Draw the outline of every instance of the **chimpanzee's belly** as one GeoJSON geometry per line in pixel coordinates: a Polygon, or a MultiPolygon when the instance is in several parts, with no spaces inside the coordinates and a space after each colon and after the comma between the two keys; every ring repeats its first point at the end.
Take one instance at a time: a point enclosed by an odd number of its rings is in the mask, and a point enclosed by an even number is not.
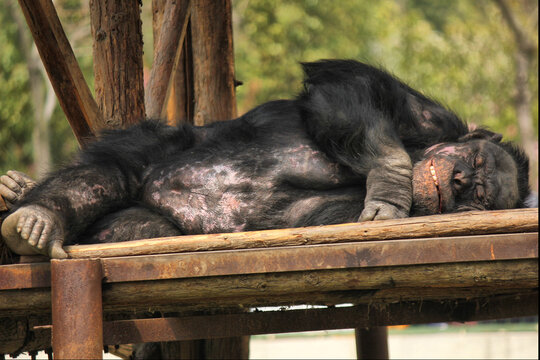
{"type": "Polygon", "coordinates": [[[348,194],[342,188],[350,188],[354,183],[360,181],[349,170],[328,159],[325,154],[317,150],[310,143],[301,143],[293,146],[269,150],[253,146],[248,149],[214,151],[191,149],[180,155],[174,165],[162,166],[158,165],[151,169],[145,186],[143,202],[169,218],[186,234],[233,232],[266,228],[292,227],[301,217],[330,201],[342,198],[348,194]]]}

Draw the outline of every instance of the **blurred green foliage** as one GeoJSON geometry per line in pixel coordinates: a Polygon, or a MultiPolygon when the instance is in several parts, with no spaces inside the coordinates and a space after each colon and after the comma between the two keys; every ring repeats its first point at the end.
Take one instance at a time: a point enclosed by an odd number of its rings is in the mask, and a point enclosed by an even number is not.
{"type": "MultiPolygon", "coordinates": [[[[384,67],[412,86],[448,105],[470,123],[489,126],[512,140],[520,140],[513,101],[515,93],[514,39],[493,0],[387,0],[383,1],[287,0],[233,0],[233,14],[236,78],[245,84],[237,88],[238,110],[242,113],[263,102],[273,99],[291,97],[300,90],[302,74],[299,62],[328,58],[352,58],[384,67]]],[[[13,167],[32,172],[31,139],[32,115],[26,66],[18,48],[17,30],[3,0],[0,4],[0,101],[0,174],[13,167]]],[[[87,26],[87,38],[73,47],[88,81],[92,88],[92,51],[88,22],[88,6],[80,0],[60,0],[54,1],[71,42],[83,26],[87,26]]],[[[64,161],[77,147],[61,110],[57,109],[51,123],[53,159],[56,163],[64,161]]],[[[538,46],[536,17],[524,3],[538,7],[537,1],[514,0],[511,4],[517,18],[538,46]]],[[[143,25],[145,41],[145,63],[151,62],[151,14],[148,0],[143,2],[143,25]]],[[[530,88],[534,100],[531,108],[536,130],[538,122],[538,57],[536,53],[530,80],[530,88]]]]}
{"type": "Polygon", "coordinates": [[[0,57],[0,170],[2,174],[8,168],[26,167],[30,165],[32,159],[31,155],[32,151],[30,140],[32,125],[32,110],[29,103],[28,84],[28,73],[26,65],[17,47],[18,42],[16,25],[10,18],[5,3],[0,3],[0,42],[1,46],[0,57]]]}
{"type": "MultiPolygon", "coordinates": [[[[510,140],[519,140],[513,98],[515,93],[514,82],[515,75],[513,54],[515,49],[513,37],[494,3],[490,1],[449,0],[355,1],[311,0],[236,0],[234,10],[236,66],[237,78],[245,83],[238,90],[239,111],[243,112],[255,105],[273,98],[293,96],[299,89],[302,74],[298,62],[324,58],[351,58],[382,66],[412,86],[437,99],[454,110],[470,123],[487,126],[502,133],[510,140]]],[[[538,98],[538,71],[531,71],[530,88],[534,99],[538,98]]],[[[538,122],[538,104],[537,99],[532,108],[536,129],[538,122]]],[[[530,35],[538,44],[538,36],[534,27],[530,26],[530,35]]],[[[518,19],[524,21],[533,14],[517,13],[518,19]]]]}

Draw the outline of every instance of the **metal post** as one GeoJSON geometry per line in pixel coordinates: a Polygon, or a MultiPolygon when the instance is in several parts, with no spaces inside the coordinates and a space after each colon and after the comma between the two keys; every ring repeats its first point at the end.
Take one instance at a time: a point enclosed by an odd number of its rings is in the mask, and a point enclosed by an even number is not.
{"type": "Polygon", "coordinates": [[[101,262],[95,259],[83,259],[79,260],[51,260],[52,318],[53,327],[52,338],[54,357],[58,359],[95,359],[102,358],[103,342],[102,289],[101,290],[102,275],[101,262]]]}
{"type": "Polygon", "coordinates": [[[383,326],[379,327],[365,328],[357,328],[355,332],[356,339],[357,357],[359,359],[389,359],[388,345],[387,340],[387,328],[383,326]]]}

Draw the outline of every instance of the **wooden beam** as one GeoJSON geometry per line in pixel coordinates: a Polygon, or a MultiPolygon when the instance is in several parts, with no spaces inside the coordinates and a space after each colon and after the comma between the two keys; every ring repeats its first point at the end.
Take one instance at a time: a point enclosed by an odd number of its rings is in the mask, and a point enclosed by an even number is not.
{"type": "Polygon", "coordinates": [[[170,80],[179,45],[183,44],[191,8],[189,0],[179,0],[177,1],[170,1],[166,3],[161,22],[161,28],[154,53],[154,60],[150,74],[150,78],[146,87],[146,96],[145,100],[147,116],[150,118],[160,118],[170,80]]]}
{"type": "MultiPolygon", "coordinates": [[[[479,299],[487,296],[538,291],[538,259],[510,260],[402,266],[374,267],[259,274],[198,277],[166,280],[107,283],[103,288],[103,305],[107,312],[126,312],[155,310],[164,311],[223,309],[234,307],[285,306],[300,304],[326,305],[349,303],[371,305],[407,301],[462,299],[479,299]]],[[[49,288],[42,288],[0,290],[0,317],[13,316],[20,314],[47,314],[50,310],[51,301],[49,288]]]]}
{"type": "Polygon", "coordinates": [[[103,122],[103,117],[85,81],[72,49],[66,37],[53,4],[51,0],[18,0],[32,34],[41,58],[62,108],[80,145],[83,146],[94,138],[94,134],[103,122]]]}
{"type": "Polygon", "coordinates": [[[310,227],[220,234],[190,235],[156,239],[139,240],[112,244],[103,244],[70,246],[64,247],[71,258],[129,256],[198,251],[242,249],[323,244],[346,242],[439,237],[485,234],[532,232],[538,232],[538,209],[515,209],[517,210],[481,211],[391,220],[310,227]]]}
{"type": "Polygon", "coordinates": [[[494,296],[482,306],[464,300],[436,302],[431,301],[390,304],[379,306],[359,305],[355,306],[332,308],[253,312],[236,314],[189,316],[174,318],[165,318],[111,321],[104,324],[103,342],[109,345],[160,341],[189,340],[235,336],[310,331],[388,325],[416,324],[438,322],[486,320],[497,318],[524,316],[530,316],[537,313],[538,293],[520,297],[513,295],[494,296]]]}
{"type": "MultiPolygon", "coordinates": [[[[534,316],[538,311],[538,292],[524,294],[496,295],[485,299],[433,301],[428,300],[383,304],[367,304],[343,307],[223,314],[173,317],[146,319],[107,321],[103,323],[103,343],[111,345],[133,343],[199,339],[204,338],[219,338],[225,336],[235,336],[335,329],[347,329],[355,327],[365,327],[457,321],[458,322],[487,320],[526,316],[534,316]]],[[[50,321],[45,318],[38,323],[19,318],[1,318],[0,323],[5,325],[5,332],[0,331],[0,353],[11,353],[24,346],[50,343],[51,331],[50,321]],[[29,345],[28,338],[33,339],[29,345]]],[[[39,347],[25,347],[25,351],[42,349],[39,347]]]]}
{"type": "Polygon", "coordinates": [[[232,12],[230,0],[215,1],[211,0],[198,0],[193,2],[191,22],[195,102],[194,125],[203,125],[219,120],[228,120],[236,117],[236,106],[234,76],[234,58],[232,32],[232,12]]]}
{"type": "Polygon", "coordinates": [[[91,0],[90,5],[90,12],[93,41],[93,51],[96,99],[105,119],[105,124],[100,124],[100,128],[123,128],[136,123],[145,118],[143,72],[143,44],[140,14],[140,2],[131,0],[114,1],[100,0],[91,0]]]}

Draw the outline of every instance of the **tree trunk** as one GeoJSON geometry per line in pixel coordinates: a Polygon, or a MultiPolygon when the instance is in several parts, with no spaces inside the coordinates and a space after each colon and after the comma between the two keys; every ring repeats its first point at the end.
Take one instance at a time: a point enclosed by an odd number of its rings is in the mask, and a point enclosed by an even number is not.
{"type": "Polygon", "coordinates": [[[502,15],[513,34],[516,42],[515,64],[516,68],[516,76],[515,80],[516,92],[515,101],[516,115],[521,138],[522,145],[530,160],[530,182],[534,190],[538,191],[538,147],[534,129],[531,108],[532,99],[528,81],[530,77],[531,67],[532,62],[537,50],[537,46],[527,35],[523,27],[518,22],[515,15],[509,5],[505,0],[496,0],[496,3],[500,10],[502,15]]]}
{"type": "Polygon", "coordinates": [[[191,23],[192,37],[195,109],[194,118],[195,125],[203,125],[214,121],[231,119],[236,117],[236,104],[234,80],[234,57],[232,37],[232,13],[230,0],[219,1],[205,0],[193,1],[191,23]]]}
{"type": "Polygon", "coordinates": [[[106,128],[122,128],[138,122],[145,118],[142,47],[142,34],[139,2],[131,0],[114,1],[100,0],[91,0],[90,5],[92,35],[94,39],[93,48],[96,102],[104,115],[106,128]]]}
{"type": "Polygon", "coordinates": [[[36,177],[39,178],[50,171],[51,167],[50,134],[49,127],[49,123],[56,104],[54,92],[52,86],[47,78],[45,70],[42,64],[37,50],[31,41],[25,21],[20,11],[12,6],[10,6],[11,13],[16,23],[21,51],[26,61],[29,77],[30,88],[34,117],[34,123],[32,136],[33,154],[34,165],[36,177]]]}

